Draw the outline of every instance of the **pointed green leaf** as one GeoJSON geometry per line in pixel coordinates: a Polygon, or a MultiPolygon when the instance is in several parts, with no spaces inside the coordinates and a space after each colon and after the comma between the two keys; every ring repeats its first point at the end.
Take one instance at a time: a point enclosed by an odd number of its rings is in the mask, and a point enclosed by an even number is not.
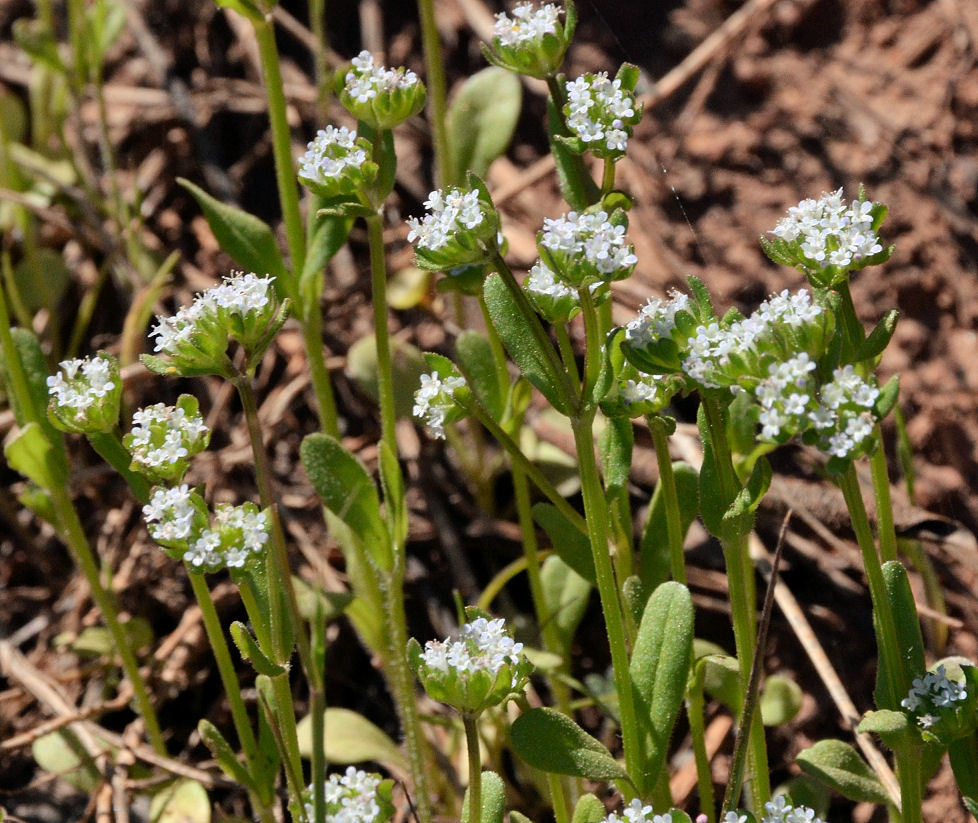
{"type": "Polygon", "coordinates": [[[559,390],[560,378],[528,325],[530,321],[523,315],[506,285],[498,274],[492,274],[486,278],[484,285],[484,295],[491,319],[507,350],[522,373],[550,402],[560,413],[567,415],[569,410],[559,390]]]}
{"type": "MultiPolygon", "coordinates": [[[[324,713],[325,733],[325,757],[327,762],[339,765],[345,765],[371,761],[391,766],[404,772],[408,767],[407,761],[395,742],[376,725],[358,713],[346,708],[330,707],[324,713]]],[[[297,726],[300,752],[305,759],[312,759],[312,724],[310,715],[300,720],[297,726]]]]}
{"type": "Polygon", "coordinates": [[[547,611],[551,618],[551,623],[561,645],[557,650],[564,658],[568,655],[573,638],[589,602],[593,584],[579,575],[558,556],[552,555],[542,563],[540,575],[547,611]]]}
{"type": "Polygon", "coordinates": [[[43,489],[49,491],[61,487],[67,482],[68,474],[67,466],[63,461],[63,452],[52,446],[38,423],[28,423],[4,448],[4,454],[8,464],[43,489]]]}
{"type": "Polygon", "coordinates": [[[224,773],[232,780],[239,783],[248,788],[255,789],[255,782],[238,759],[231,746],[215,726],[208,719],[200,719],[197,728],[202,740],[224,773]]]}
{"type": "Polygon", "coordinates": [[[548,97],[548,131],[552,153],[554,157],[561,194],[572,208],[579,211],[598,201],[600,192],[580,154],[573,151],[566,145],[562,122],[553,103],[552,98],[548,97]]]}
{"type": "Polygon", "coordinates": [[[474,74],[463,83],[449,105],[446,122],[448,132],[451,173],[449,179],[454,182],[462,181],[469,170],[483,177],[492,162],[507,150],[518,120],[522,103],[522,88],[519,78],[511,72],[495,67],[489,67],[474,74]]]}
{"type": "Polygon", "coordinates": [[[306,436],[300,448],[301,461],[312,484],[326,507],[351,529],[354,537],[366,550],[379,569],[390,570],[393,560],[390,538],[380,513],[379,495],[373,480],[359,459],[343,447],[337,439],[322,433],[306,436]]]}
{"type": "Polygon", "coordinates": [[[852,746],[840,740],[828,739],[818,742],[797,755],[796,762],[807,773],[819,779],[846,798],[859,802],[868,802],[884,805],[889,802],[889,797],[873,770],[852,746]]]}
{"type": "Polygon", "coordinates": [[[905,568],[897,561],[888,561],[882,568],[886,593],[894,619],[893,627],[901,657],[896,663],[901,675],[901,682],[891,685],[888,676],[888,667],[883,657],[885,647],[881,644],[875,696],[878,707],[900,711],[900,702],[907,694],[914,678],[922,676],[926,668],[923,641],[915,603],[905,568]]]}
{"type": "Polygon", "coordinates": [[[899,317],[899,312],[895,309],[887,312],[872,331],[857,349],[853,361],[861,362],[873,359],[880,355],[887,346],[895,331],[899,317]]]}
{"type": "Polygon", "coordinates": [[[899,753],[909,752],[921,745],[921,736],[919,730],[911,721],[906,712],[883,709],[876,711],[868,711],[858,725],[857,730],[862,733],[872,733],[878,735],[887,747],[899,753]]]}
{"type": "MultiPolygon", "coordinates": [[[[496,773],[484,770],[481,774],[481,812],[478,820],[472,823],[503,823],[505,808],[505,785],[503,781],[496,773]]],[[[470,823],[469,794],[467,790],[463,802],[461,818],[461,823],[470,823]]]]}
{"type": "Polygon", "coordinates": [[[318,301],[322,294],[326,266],[346,241],[352,224],[350,219],[317,214],[323,206],[323,199],[313,194],[309,209],[309,228],[307,234],[307,253],[303,270],[299,276],[298,293],[300,307],[298,311],[302,316],[306,316],[311,301],[318,301]]]}
{"type": "Polygon", "coordinates": [[[264,221],[236,207],[221,202],[190,181],[179,177],[177,182],[195,198],[221,248],[241,266],[260,275],[269,274],[275,277],[277,288],[284,288],[284,296],[297,297],[290,285],[291,281],[286,269],[272,230],[264,221]]]}
{"type": "Polygon", "coordinates": [[[456,357],[459,368],[465,376],[467,382],[477,398],[495,420],[502,420],[505,411],[506,399],[497,374],[495,362],[489,340],[484,334],[474,330],[465,330],[456,338],[456,357]]]}
{"type": "Polygon", "coordinates": [[[234,621],[230,627],[230,633],[243,659],[250,662],[258,673],[273,677],[286,673],[287,671],[284,667],[270,660],[260,648],[257,642],[245,625],[239,621],[234,621]]]}
{"type": "Polygon", "coordinates": [[[603,803],[597,796],[591,793],[588,793],[581,796],[578,800],[574,808],[571,823],[601,823],[607,818],[607,812],[603,803]]]}
{"type": "Polygon", "coordinates": [[[670,581],[660,585],[649,598],[639,627],[629,668],[635,699],[635,706],[644,739],[643,772],[639,781],[639,790],[651,791],[665,763],[669,740],[685,693],[692,651],[694,617],[691,597],[686,587],[676,582],[670,581]]]}
{"type": "Polygon", "coordinates": [[[572,719],[554,709],[546,708],[535,708],[521,715],[514,723],[511,729],[511,743],[517,754],[531,766],[547,773],[561,774],[597,780],[628,780],[628,775],[612,756],[605,746],[578,726],[572,719]]]}
{"type": "Polygon", "coordinates": [[[548,503],[537,503],[532,508],[533,517],[539,526],[543,528],[550,540],[556,554],[580,576],[593,584],[596,580],[596,574],[588,536],[580,531],[554,506],[548,503]]]}

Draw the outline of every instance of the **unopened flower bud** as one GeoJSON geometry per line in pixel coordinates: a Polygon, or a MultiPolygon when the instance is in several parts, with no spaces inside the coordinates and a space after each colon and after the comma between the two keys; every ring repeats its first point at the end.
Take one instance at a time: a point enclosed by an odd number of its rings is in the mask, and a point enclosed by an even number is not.
{"type": "Polygon", "coordinates": [[[50,419],[55,426],[65,431],[79,433],[102,433],[112,431],[118,423],[122,388],[118,359],[106,353],[100,352],[90,358],[65,360],[60,363],[60,372],[46,379],[50,397],[48,410],[50,419]]]}

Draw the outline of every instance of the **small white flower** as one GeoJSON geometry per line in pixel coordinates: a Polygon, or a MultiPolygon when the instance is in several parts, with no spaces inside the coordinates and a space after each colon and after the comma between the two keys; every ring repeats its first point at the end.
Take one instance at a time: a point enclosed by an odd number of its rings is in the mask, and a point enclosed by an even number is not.
{"type": "MultiPolygon", "coordinates": [[[[382,811],[377,795],[377,790],[382,781],[380,777],[349,766],[343,775],[331,774],[324,785],[324,794],[327,807],[326,819],[332,823],[376,823],[382,811]]],[[[306,816],[312,821],[314,812],[312,802],[305,802],[306,816]]],[[[313,789],[310,785],[306,792],[311,795],[313,789]]]]}
{"type": "Polygon", "coordinates": [[[459,640],[428,641],[420,657],[429,668],[444,671],[451,669],[460,672],[486,671],[495,676],[505,665],[517,662],[522,653],[523,644],[516,642],[506,633],[504,620],[500,618],[494,619],[479,618],[462,626],[459,640]]]}
{"type": "Polygon", "coordinates": [[[372,54],[364,49],[352,61],[352,65],[345,78],[345,91],[358,102],[364,103],[376,97],[381,93],[402,89],[410,89],[418,85],[420,81],[414,71],[390,69],[375,64],[372,54]]]}
{"type": "Polygon", "coordinates": [[[99,357],[81,359],[65,360],[59,364],[61,371],[56,375],[47,377],[49,393],[59,405],[84,412],[116,388],[109,360],[99,357]]]}
{"type": "Polygon", "coordinates": [[[672,290],[668,301],[664,301],[658,298],[650,298],[640,311],[637,317],[625,326],[625,339],[637,345],[648,344],[665,337],[669,337],[675,327],[675,316],[679,311],[689,309],[689,296],[680,292],[672,290]]]}
{"type": "MultiPolygon", "coordinates": [[[[924,678],[915,678],[907,697],[901,701],[901,705],[909,711],[916,713],[922,710],[936,709],[952,707],[954,703],[967,699],[967,691],[964,684],[950,679],[947,675],[945,666],[941,664],[934,671],[925,673],[924,678]]],[[[917,718],[922,727],[928,728],[939,719],[927,710],[917,718]]]]}
{"type": "Polygon", "coordinates": [[[559,17],[563,10],[550,2],[536,8],[530,2],[521,2],[514,7],[511,19],[505,12],[497,13],[493,29],[493,40],[504,46],[516,46],[540,40],[547,34],[556,34],[559,17]]]}
{"type": "Polygon", "coordinates": [[[193,535],[195,519],[197,512],[191,500],[191,489],[186,483],[173,488],[158,488],[154,490],[149,503],[144,506],[142,512],[151,536],[159,542],[184,541],[193,535]]]}
{"type": "Polygon", "coordinates": [[[570,212],[558,218],[545,218],[539,242],[542,249],[549,250],[557,264],[554,271],[575,283],[583,279],[585,269],[590,269],[603,279],[614,279],[634,267],[637,262],[633,247],[627,243],[624,226],[611,223],[607,212],[601,210],[594,212],[570,212]]]}
{"type": "Polygon", "coordinates": [[[335,127],[331,125],[319,130],[315,139],[307,144],[307,150],[299,159],[299,178],[314,183],[326,184],[338,178],[347,170],[359,170],[367,158],[367,152],[356,143],[357,132],[344,127],[335,127]]]}
{"type": "Polygon", "coordinates": [[[166,469],[195,454],[205,447],[209,436],[209,430],[199,414],[188,415],[184,408],[158,403],[138,410],[133,414],[131,431],[125,439],[125,443],[135,463],[142,468],[151,470],[166,469]]]}
{"type": "Polygon", "coordinates": [[[607,153],[620,154],[625,152],[631,128],[637,121],[640,115],[633,93],[623,87],[620,79],[610,79],[605,71],[594,74],[587,74],[566,84],[567,103],[564,109],[568,129],[582,141],[602,154],[607,153]]]}
{"type": "Polygon", "coordinates": [[[485,216],[479,197],[479,192],[475,190],[465,191],[455,188],[432,191],[424,205],[428,212],[422,219],[410,218],[406,221],[410,229],[408,240],[420,248],[435,251],[446,246],[453,237],[460,232],[474,229],[483,223],[485,216]]]}
{"type": "Polygon", "coordinates": [[[805,806],[794,807],[787,803],[786,799],[783,795],[779,795],[765,805],[766,814],[760,823],[823,823],[815,814],[814,810],[805,806]]]}
{"type": "Polygon", "coordinates": [[[746,823],[748,817],[744,814],[740,814],[736,811],[728,811],[724,817],[723,823],[746,823]]]}
{"type": "Polygon", "coordinates": [[[459,377],[449,377],[442,379],[435,373],[421,375],[420,388],[415,392],[414,399],[415,403],[412,412],[414,416],[422,420],[436,438],[444,439],[445,434],[444,428],[447,414],[454,406],[452,396],[455,390],[465,385],[464,379],[459,377]]]}

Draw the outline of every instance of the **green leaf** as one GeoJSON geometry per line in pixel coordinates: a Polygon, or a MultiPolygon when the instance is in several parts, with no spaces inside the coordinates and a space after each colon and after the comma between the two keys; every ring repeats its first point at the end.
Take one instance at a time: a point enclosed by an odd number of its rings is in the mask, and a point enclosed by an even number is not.
{"type": "Polygon", "coordinates": [[[44,66],[56,74],[67,74],[67,69],[58,51],[58,43],[53,32],[40,20],[23,17],[13,21],[12,30],[13,39],[20,48],[36,63],[44,66]]]}
{"type": "Polygon", "coordinates": [[[150,804],[149,817],[151,823],[211,823],[211,805],[206,790],[199,782],[188,779],[178,779],[154,795],[150,804]]]}
{"type": "Polygon", "coordinates": [[[551,150],[554,157],[559,184],[562,196],[573,209],[580,211],[597,202],[600,196],[600,191],[590,174],[581,156],[570,149],[561,138],[567,136],[562,133],[563,127],[552,100],[548,97],[547,109],[548,113],[548,128],[551,150]]]}
{"type": "Polygon", "coordinates": [[[449,141],[450,181],[461,182],[469,170],[483,177],[492,162],[508,148],[518,120],[522,103],[522,88],[519,78],[511,72],[495,67],[489,67],[474,74],[463,83],[449,105],[446,121],[449,141]]]}
{"type": "Polygon", "coordinates": [[[250,0],[215,0],[216,5],[220,7],[230,9],[240,14],[255,24],[263,21],[264,17],[262,10],[258,5],[250,0]]]}
{"type": "Polygon", "coordinates": [[[379,495],[373,480],[360,460],[342,446],[339,441],[327,434],[317,433],[305,437],[300,448],[301,461],[312,484],[326,507],[351,529],[355,538],[361,543],[379,569],[389,570],[393,567],[393,557],[390,538],[380,513],[379,495]]]}
{"type": "Polygon", "coordinates": [[[8,399],[17,424],[22,427],[32,420],[37,420],[54,448],[64,455],[63,440],[61,433],[53,427],[46,415],[49,399],[47,380],[49,373],[47,362],[37,337],[32,331],[16,327],[10,330],[16,354],[26,379],[28,397],[22,398],[13,390],[5,353],[0,353],[0,373],[7,389],[8,399]]]}
{"type": "Polygon", "coordinates": [[[600,434],[598,447],[607,496],[611,498],[622,489],[627,489],[628,481],[631,467],[634,438],[631,420],[625,416],[608,419],[607,424],[600,434]]]}
{"type": "Polygon", "coordinates": [[[905,568],[897,561],[889,561],[882,566],[885,589],[894,620],[893,630],[896,636],[896,644],[900,652],[900,659],[894,663],[901,674],[901,683],[889,684],[889,667],[884,658],[885,648],[881,642],[875,697],[878,707],[897,711],[901,709],[900,702],[907,694],[914,678],[922,676],[926,668],[923,641],[915,603],[905,568]]]}
{"type": "Polygon", "coordinates": [[[83,793],[92,794],[102,782],[101,770],[69,727],[39,737],[31,745],[32,754],[39,767],[49,773],[57,776],[83,793]]]}
{"type": "Polygon", "coordinates": [[[872,331],[860,345],[857,349],[853,358],[856,363],[874,359],[881,354],[888,344],[894,333],[899,319],[899,312],[895,309],[887,312],[872,331]]]}
{"type": "MultiPolygon", "coordinates": [[[[85,627],[78,636],[71,644],[71,649],[74,653],[84,656],[111,656],[117,651],[114,639],[109,629],[101,626],[85,627]]],[[[151,625],[144,617],[132,617],[121,624],[130,648],[135,651],[147,648],[153,643],[154,635],[151,625]]]]}
{"type": "Polygon", "coordinates": [[[593,584],[578,574],[558,556],[552,555],[543,562],[540,574],[546,608],[551,618],[552,630],[556,633],[561,648],[553,650],[567,658],[575,634],[589,602],[593,584]]]}
{"type": "MultiPolygon", "coordinates": [[[[503,823],[505,808],[505,785],[503,781],[496,773],[489,771],[483,771],[480,776],[481,790],[480,814],[478,820],[474,823],[503,823]]],[[[461,816],[461,823],[470,823],[469,791],[466,791],[461,816]]]]}
{"type": "Polygon", "coordinates": [[[48,491],[61,487],[68,481],[68,470],[61,450],[53,447],[38,423],[27,424],[4,448],[4,454],[8,465],[28,478],[41,488],[48,491]]]}
{"type": "Polygon", "coordinates": [[[880,394],[874,406],[873,411],[875,415],[878,419],[883,419],[892,409],[896,404],[899,393],[899,375],[893,375],[880,389],[880,394]]]}
{"type": "MultiPolygon", "coordinates": [[[[651,500],[639,547],[641,576],[644,584],[652,590],[670,577],[670,560],[665,497],[661,482],[656,487],[651,500]]],[[[690,464],[678,460],[672,465],[680,510],[680,525],[683,539],[699,513],[698,473],[690,464]]]]}
{"type": "Polygon", "coordinates": [[[243,659],[250,662],[257,673],[273,677],[286,673],[287,669],[269,659],[263,652],[247,627],[239,621],[234,621],[230,627],[230,633],[243,659]]]}
{"type": "Polygon", "coordinates": [[[292,580],[295,591],[299,614],[304,620],[311,621],[315,619],[318,613],[324,622],[329,622],[343,615],[354,598],[354,594],[350,592],[327,591],[293,574],[292,580]]]}
{"type": "Polygon", "coordinates": [[[588,793],[581,796],[578,800],[573,811],[571,823],[601,823],[607,818],[607,812],[603,803],[597,796],[591,793],[588,793]]]}
{"type": "Polygon", "coordinates": [[[878,735],[887,747],[899,753],[908,752],[921,745],[921,737],[918,729],[910,720],[906,712],[884,709],[876,711],[868,711],[858,725],[857,730],[862,733],[872,733],[878,735]]]}
{"type": "Polygon", "coordinates": [[[312,195],[310,206],[309,229],[307,235],[307,254],[303,270],[299,276],[298,291],[299,314],[306,317],[311,302],[319,300],[323,291],[325,269],[328,263],[346,241],[353,221],[351,219],[317,214],[322,207],[322,198],[312,195]]]}
{"type": "Polygon", "coordinates": [[[491,319],[507,350],[522,373],[550,402],[560,413],[567,415],[569,410],[559,389],[560,378],[528,325],[529,321],[522,313],[506,285],[498,274],[490,274],[484,284],[484,295],[491,319]]]}
{"type": "Polygon", "coordinates": [[[767,678],[762,689],[759,701],[759,708],[764,726],[770,727],[783,725],[791,721],[798,713],[802,707],[803,693],[801,687],[794,681],[782,675],[773,674],[767,678]]]}
{"type": "Polygon", "coordinates": [[[255,782],[249,773],[238,759],[231,746],[213,723],[206,719],[201,719],[198,723],[197,729],[201,739],[225,774],[232,780],[252,790],[256,789],[255,782]]]}
{"type": "Polygon", "coordinates": [[[533,517],[539,526],[543,528],[550,540],[554,550],[561,560],[583,578],[593,584],[596,582],[596,574],[588,536],[580,531],[554,506],[548,503],[537,503],[532,508],[533,517]]]}
{"type": "MultiPolygon", "coordinates": [[[[411,418],[414,394],[420,383],[420,376],[428,371],[423,353],[415,346],[405,341],[391,340],[391,364],[394,387],[395,413],[398,418],[411,418]]],[[[348,350],[346,371],[362,391],[377,403],[379,397],[378,384],[379,376],[375,335],[371,334],[357,340],[348,350]]]]}
{"type": "Polygon", "coordinates": [[[858,802],[868,802],[883,805],[889,803],[889,796],[871,768],[852,746],[840,740],[828,739],[818,742],[797,755],[796,762],[807,773],[819,779],[846,798],[858,802]]]}
{"type": "Polygon", "coordinates": [[[613,757],[604,745],[581,729],[572,719],[554,709],[546,708],[534,708],[520,716],[513,724],[511,730],[511,741],[513,748],[520,757],[531,766],[547,773],[561,774],[597,780],[629,780],[628,775],[613,757]]]}
{"type": "Polygon", "coordinates": [[[489,340],[484,334],[474,330],[464,330],[456,340],[456,358],[458,366],[476,397],[489,413],[492,418],[498,421],[503,419],[507,399],[503,392],[497,375],[495,361],[489,340]]]}
{"type": "Polygon", "coordinates": [[[238,208],[221,202],[190,181],[179,177],[177,182],[195,198],[221,248],[241,266],[260,275],[269,274],[275,277],[277,288],[283,288],[285,296],[296,298],[290,277],[286,269],[272,230],[264,221],[238,208]]]}
{"type": "MultiPolygon", "coordinates": [[[[328,763],[343,765],[372,761],[394,768],[403,772],[408,769],[407,761],[394,741],[376,725],[358,713],[346,708],[330,707],[324,712],[325,734],[325,757],[328,763]]],[[[297,726],[300,754],[307,759],[312,759],[312,720],[310,715],[300,720],[297,726]]]]}
{"type": "Polygon", "coordinates": [[[638,631],[629,666],[630,677],[634,691],[636,711],[644,739],[644,751],[642,757],[643,772],[639,779],[640,794],[651,792],[665,763],[669,740],[685,694],[692,651],[694,615],[691,597],[686,587],[676,582],[670,581],[660,585],[649,598],[638,631]]]}
{"type": "Polygon", "coordinates": [[[695,666],[702,671],[704,691],[736,714],[742,708],[743,697],[739,676],[739,665],[736,658],[725,654],[710,654],[697,659],[695,666]]]}
{"type": "Polygon", "coordinates": [[[62,255],[55,250],[42,247],[27,255],[14,268],[13,275],[18,294],[28,311],[32,314],[43,308],[53,312],[66,292],[70,282],[70,273],[62,255]]]}
{"type": "Polygon", "coordinates": [[[753,528],[754,514],[764,495],[770,486],[772,476],[772,472],[769,461],[761,456],[756,462],[747,483],[738,493],[722,518],[722,528],[727,539],[734,539],[744,536],[753,528]]]}

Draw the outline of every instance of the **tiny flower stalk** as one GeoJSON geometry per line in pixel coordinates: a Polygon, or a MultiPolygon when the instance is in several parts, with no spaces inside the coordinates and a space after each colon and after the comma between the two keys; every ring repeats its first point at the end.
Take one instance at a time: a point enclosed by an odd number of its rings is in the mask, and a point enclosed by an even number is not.
{"type": "Polygon", "coordinates": [[[436,186],[443,187],[454,185],[461,181],[453,180],[448,144],[447,106],[447,88],[441,40],[436,21],[434,0],[418,0],[418,9],[421,26],[422,44],[425,58],[428,99],[427,101],[428,119],[432,132],[432,145],[434,153],[434,177],[436,186]]]}

